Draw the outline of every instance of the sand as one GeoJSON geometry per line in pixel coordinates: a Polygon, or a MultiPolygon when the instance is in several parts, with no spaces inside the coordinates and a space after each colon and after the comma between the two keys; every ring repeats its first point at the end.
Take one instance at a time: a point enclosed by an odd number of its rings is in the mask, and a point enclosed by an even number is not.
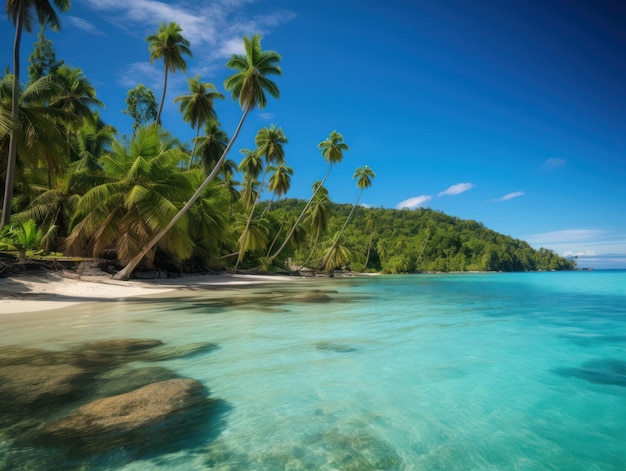
{"type": "Polygon", "coordinates": [[[288,276],[231,274],[219,275],[198,275],[169,279],[118,281],[106,274],[98,275],[80,276],[73,272],[55,272],[50,274],[22,275],[0,279],[0,315],[43,311],[61,309],[84,302],[94,302],[106,300],[120,300],[132,297],[156,295],[176,290],[187,289],[196,289],[200,287],[214,287],[292,281],[297,278],[288,276]]]}

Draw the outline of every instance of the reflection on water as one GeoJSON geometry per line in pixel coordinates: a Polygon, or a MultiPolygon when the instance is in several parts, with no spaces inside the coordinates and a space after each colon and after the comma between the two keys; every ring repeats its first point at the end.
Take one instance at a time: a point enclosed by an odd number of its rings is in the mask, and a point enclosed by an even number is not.
{"type": "Polygon", "coordinates": [[[151,299],[78,306],[52,315],[44,313],[0,318],[0,470],[280,470],[477,469],[626,470],[626,362],[626,311],[625,274],[570,273],[416,276],[318,280],[275,286],[181,292],[151,299]]]}

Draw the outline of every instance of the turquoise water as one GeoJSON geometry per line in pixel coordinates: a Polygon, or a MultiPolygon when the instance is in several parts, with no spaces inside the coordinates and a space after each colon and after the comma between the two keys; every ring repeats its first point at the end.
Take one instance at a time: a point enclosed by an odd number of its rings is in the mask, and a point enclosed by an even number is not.
{"type": "Polygon", "coordinates": [[[214,426],[165,449],[136,452],[123,447],[95,456],[50,455],[50,450],[19,448],[0,432],[0,469],[14,469],[19,456],[45,456],[47,469],[184,470],[316,470],[626,470],[626,271],[596,271],[588,272],[388,276],[300,281],[221,292],[196,290],[157,300],[79,306],[47,320],[40,314],[1,321],[2,345],[27,345],[60,350],[86,340],[120,338],[159,339],[171,346],[210,341],[218,348],[158,363],[182,376],[200,380],[221,405],[214,426]],[[292,296],[315,289],[322,298],[310,303],[292,296]]]}

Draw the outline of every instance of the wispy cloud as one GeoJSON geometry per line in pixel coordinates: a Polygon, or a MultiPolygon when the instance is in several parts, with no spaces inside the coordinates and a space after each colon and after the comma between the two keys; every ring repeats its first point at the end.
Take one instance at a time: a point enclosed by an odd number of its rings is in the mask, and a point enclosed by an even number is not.
{"type": "Polygon", "coordinates": [[[405,208],[414,209],[423,205],[429,201],[434,197],[431,195],[422,195],[407,199],[401,202],[396,205],[396,209],[403,209],[405,208]]]}
{"type": "Polygon", "coordinates": [[[192,49],[199,62],[220,60],[242,50],[242,36],[257,33],[264,34],[293,19],[296,14],[282,9],[268,14],[242,15],[245,6],[256,2],[254,0],[223,0],[218,2],[213,0],[200,0],[193,2],[179,0],[166,2],[153,0],[85,0],[86,4],[94,10],[102,13],[104,19],[127,31],[145,36],[156,31],[160,23],[176,22],[181,26],[184,36],[190,41],[192,49]]]}
{"type": "Polygon", "coordinates": [[[626,267],[626,235],[603,229],[583,229],[577,228],[529,235],[522,238],[536,248],[544,247],[550,249],[563,256],[577,257],[579,261],[579,266],[594,266],[598,268],[616,268],[621,262],[621,267],[626,267]]]}
{"type": "Polygon", "coordinates": [[[130,88],[134,88],[137,84],[142,83],[152,90],[162,88],[163,79],[160,75],[155,73],[153,65],[146,61],[147,62],[138,62],[132,63],[125,67],[123,71],[116,78],[117,83],[121,86],[130,88]]]}
{"type": "Polygon", "coordinates": [[[495,202],[501,202],[508,201],[512,199],[520,197],[526,194],[524,193],[526,192],[519,191],[515,192],[512,192],[505,195],[500,198],[492,199],[488,201],[495,202]]]}
{"type": "Polygon", "coordinates": [[[77,28],[93,35],[100,36],[106,36],[106,33],[100,30],[99,28],[89,21],[78,17],[72,16],[65,17],[69,23],[73,26],[77,28]]]}
{"type": "Polygon", "coordinates": [[[475,185],[471,183],[459,183],[449,187],[449,188],[441,192],[437,196],[439,197],[449,195],[449,196],[456,195],[460,194],[469,190],[473,188],[475,185]]]}
{"type": "Polygon", "coordinates": [[[542,172],[549,172],[554,170],[566,166],[567,161],[564,159],[553,157],[548,159],[538,168],[542,172]]]}

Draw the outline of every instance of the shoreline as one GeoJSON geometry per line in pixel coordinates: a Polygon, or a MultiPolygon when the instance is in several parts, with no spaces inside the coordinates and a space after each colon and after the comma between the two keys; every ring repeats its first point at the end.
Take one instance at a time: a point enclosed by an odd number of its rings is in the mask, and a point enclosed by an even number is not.
{"type": "Polygon", "coordinates": [[[0,319],[4,315],[58,310],[83,303],[121,300],[138,297],[148,297],[178,290],[190,290],[202,288],[223,288],[271,283],[291,282],[296,281],[297,277],[282,275],[257,275],[235,274],[203,275],[184,275],[178,278],[166,279],[120,281],[112,279],[111,275],[104,274],[81,276],[74,272],[63,271],[51,273],[0,278],[0,319]]]}

